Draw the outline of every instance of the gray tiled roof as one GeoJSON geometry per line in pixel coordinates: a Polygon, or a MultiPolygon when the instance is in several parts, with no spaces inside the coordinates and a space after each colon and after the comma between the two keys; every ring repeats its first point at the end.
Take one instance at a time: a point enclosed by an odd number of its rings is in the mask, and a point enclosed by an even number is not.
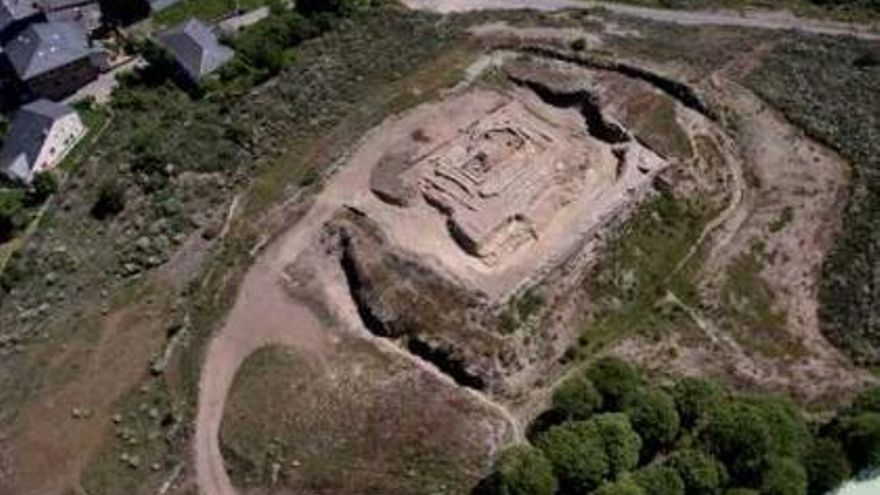
{"type": "Polygon", "coordinates": [[[4,30],[11,24],[16,21],[24,19],[34,15],[39,12],[33,0],[0,0],[0,33],[4,30]]]}
{"type": "Polygon", "coordinates": [[[30,177],[30,173],[41,150],[48,131],[56,120],[74,112],[70,107],[44,99],[40,99],[20,108],[14,115],[11,121],[8,132],[4,140],[4,146],[0,153],[0,171],[11,177],[23,179],[30,177]]]}
{"type": "Polygon", "coordinates": [[[20,79],[27,80],[71,63],[85,57],[89,57],[92,51],[86,34],[78,24],[71,22],[51,22],[31,25],[16,37],[5,45],[4,49],[13,67],[20,79]]]}
{"type": "Polygon", "coordinates": [[[234,56],[233,50],[219,43],[214,33],[203,23],[193,18],[184,22],[159,36],[160,42],[172,55],[177,62],[192,80],[197,81],[205,75],[219,68],[234,56]]]}

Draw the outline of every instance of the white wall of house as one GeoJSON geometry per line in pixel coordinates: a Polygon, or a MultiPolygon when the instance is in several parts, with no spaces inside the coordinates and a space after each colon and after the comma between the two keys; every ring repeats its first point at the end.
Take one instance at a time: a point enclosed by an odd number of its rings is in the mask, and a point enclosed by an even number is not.
{"type": "Polygon", "coordinates": [[[55,168],[73,148],[86,133],[86,129],[78,114],[74,112],[57,120],[47,132],[43,146],[32,170],[34,174],[55,168]]]}

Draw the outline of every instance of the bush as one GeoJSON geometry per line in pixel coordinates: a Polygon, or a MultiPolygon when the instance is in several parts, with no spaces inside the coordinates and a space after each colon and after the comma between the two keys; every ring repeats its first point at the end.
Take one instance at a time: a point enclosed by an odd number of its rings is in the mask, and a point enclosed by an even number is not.
{"type": "Polygon", "coordinates": [[[125,204],[125,192],[124,187],[115,180],[111,179],[104,182],[100,188],[98,197],[91,210],[92,215],[99,220],[114,216],[123,211],[125,204]]]}
{"type": "Polygon", "coordinates": [[[824,495],[833,491],[849,478],[851,472],[846,455],[838,441],[827,438],[818,438],[812,444],[805,457],[804,465],[807,471],[808,491],[811,495],[824,495]]]}
{"type": "Polygon", "coordinates": [[[584,376],[578,375],[565,381],[555,390],[552,401],[554,409],[570,420],[586,420],[602,407],[602,396],[590,380],[584,376]]]}
{"type": "Polygon", "coordinates": [[[862,392],[854,399],[852,406],[852,410],[857,413],[868,412],[875,412],[880,413],[880,387],[875,387],[862,392]]]}
{"type": "Polygon", "coordinates": [[[645,490],[630,477],[627,477],[615,482],[605,484],[595,491],[594,490],[593,495],[644,495],[653,494],[653,492],[649,492],[645,490]]]}
{"type": "Polygon", "coordinates": [[[553,471],[564,491],[585,492],[594,488],[600,484],[609,472],[609,463],[604,447],[604,443],[594,422],[572,422],[553,427],[539,436],[536,443],[553,467],[553,471]]]}
{"type": "Polygon", "coordinates": [[[710,413],[723,399],[724,393],[718,385],[710,381],[697,378],[686,377],[676,382],[671,391],[683,427],[690,429],[702,425],[707,419],[710,413]]]}
{"type": "Polygon", "coordinates": [[[651,455],[658,450],[671,444],[677,437],[680,424],[679,417],[673,400],[668,394],[656,389],[639,390],[627,400],[626,407],[635,430],[643,440],[645,449],[651,455]]]}
{"type": "Polygon", "coordinates": [[[706,427],[700,436],[706,450],[724,463],[734,478],[738,480],[748,480],[747,485],[752,486],[758,482],[764,460],[772,450],[773,440],[760,409],[754,405],[739,401],[731,401],[723,406],[715,408],[706,427]]]}
{"type": "Polygon", "coordinates": [[[49,197],[58,192],[59,186],[58,180],[54,173],[50,171],[44,171],[35,175],[28,191],[27,200],[28,205],[33,206],[39,205],[46,201],[49,197]]]}
{"type": "Polygon", "coordinates": [[[638,463],[642,441],[633,429],[627,416],[621,413],[598,415],[591,421],[595,423],[602,439],[609,466],[609,474],[612,478],[616,478],[622,474],[635,468],[638,463]]]}
{"type": "Polygon", "coordinates": [[[490,481],[490,493],[497,495],[553,495],[557,488],[551,465],[541,451],[527,445],[518,445],[505,450],[500,456],[495,465],[490,481]]]}
{"type": "Polygon", "coordinates": [[[868,412],[842,418],[839,423],[838,428],[840,441],[849,458],[850,465],[856,472],[869,468],[877,467],[880,463],[880,413],[868,412]]]}
{"type": "Polygon", "coordinates": [[[757,407],[769,431],[771,440],[771,450],[776,456],[801,459],[805,453],[811,442],[811,434],[797,406],[787,400],[774,397],[760,398],[749,401],[757,407]]]}
{"type": "Polygon", "coordinates": [[[586,374],[603,397],[604,409],[610,411],[623,411],[625,400],[637,390],[640,384],[640,378],[638,372],[626,362],[614,357],[606,357],[600,359],[589,367],[586,374]]]}
{"type": "Polygon", "coordinates": [[[684,483],[676,470],[668,466],[654,464],[635,472],[633,475],[635,482],[641,486],[645,492],[651,495],[684,495],[685,491],[684,483]]]}
{"type": "Polygon", "coordinates": [[[761,487],[761,495],[806,495],[807,491],[807,475],[802,465],[794,459],[782,457],[773,457],[768,460],[767,467],[764,472],[761,487]]]}
{"type": "Polygon", "coordinates": [[[672,453],[667,464],[678,473],[684,484],[686,495],[713,495],[718,494],[725,478],[723,467],[713,458],[698,450],[692,449],[686,449],[672,453]]]}

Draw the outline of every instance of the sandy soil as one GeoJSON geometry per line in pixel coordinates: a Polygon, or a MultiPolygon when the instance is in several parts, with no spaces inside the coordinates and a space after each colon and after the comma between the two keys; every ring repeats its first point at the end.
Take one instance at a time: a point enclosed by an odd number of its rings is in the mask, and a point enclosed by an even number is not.
{"type": "Polygon", "coordinates": [[[728,11],[692,11],[661,9],[606,2],[595,2],[575,0],[403,0],[403,3],[412,8],[436,11],[442,13],[483,10],[526,9],[549,11],[567,9],[581,9],[602,7],[612,12],[655,21],[687,25],[698,25],[733,26],[760,29],[783,30],[793,30],[816,34],[853,36],[870,40],[880,40],[880,35],[876,31],[876,26],[851,24],[839,22],[801,18],[785,11],[748,10],[744,12],[728,11]]]}

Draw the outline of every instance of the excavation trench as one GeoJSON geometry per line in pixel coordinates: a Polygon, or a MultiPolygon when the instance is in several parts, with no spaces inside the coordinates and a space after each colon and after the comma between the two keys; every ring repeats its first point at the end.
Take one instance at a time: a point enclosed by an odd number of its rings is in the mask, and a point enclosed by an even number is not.
{"type": "Polygon", "coordinates": [[[596,97],[586,90],[568,91],[558,91],[535,81],[529,81],[511,76],[511,80],[516,84],[526,87],[536,94],[545,103],[560,108],[577,108],[585,120],[588,131],[595,138],[612,145],[631,141],[628,133],[621,127],[605,118],[600,108],[596,97]]]}
{"type": "Polygon", "coordinates": [[[428,363],[450,378],[458,385],[479,391],[486,390],[486,383],[483,378],[469,371],[466,361],[456,356],[454,350],[447,345],[433,342],[417,333],[391,328],[376,314],[364,294],[365,282],[359,272],[355,259],[353,243],[347,235],[342,235],[340,240],[342,251],[340,258],[340,266],[344,274],[349,293],[363,325],[371,334],[388,340],[420,360],[428,363]]]}
{"type": "Polygon", "coordinates": [[[496,45],[495,50],[516,52],[567,63],[590,69],[616,72],[625,76],[645,82],[678,101],[684,106],[697,112],[711,120],[717,120],[714,113],[691,86],[674,80],[637,66],[610,60],[562,52],[546,46],[528,45],[516,45],[496,45]]]}

